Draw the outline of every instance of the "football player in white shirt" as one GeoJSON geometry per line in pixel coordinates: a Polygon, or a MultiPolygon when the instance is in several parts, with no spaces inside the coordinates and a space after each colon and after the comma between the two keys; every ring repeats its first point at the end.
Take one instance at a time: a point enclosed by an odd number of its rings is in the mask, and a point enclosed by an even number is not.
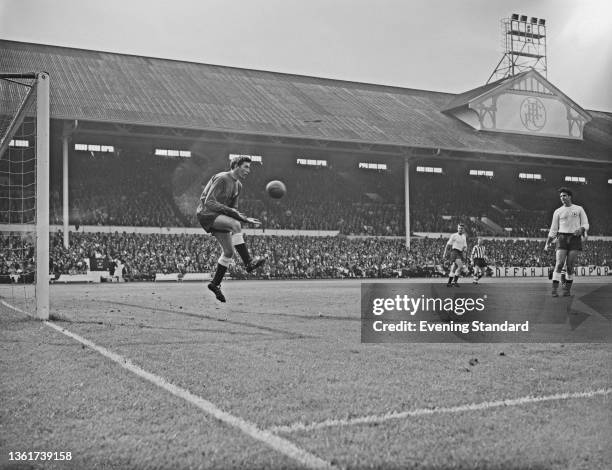
{"type": "Polygon", "coordinates": [[[464,224],[460,223],[457,227],[457,233],[451,235],[444,249],[443,258],[445,258],[449,247],[451,248],[450,255],[450,264],[449,277],[447,287],[459,287],[458,282],[458,277],[460,276],[463,266],[463,261],[467,248],[467,243],[466,236],[464,232],[464,224]]]}
{"type": "Polygon", "coordinates": [[[552,241],[556,239],[556,261],[552,279],[552,296],[557,298],[562,269],[566,263],[566,281],[563,290],[563,296],[569,296],[571,287],[573,282],[573,272],[579,251],[582,251],[582,245],[583,237],[586,237],[589,226],[587,215],[582,207],[572,203],[573,194],[571,190],[565,187],[559,188],[559,193],[562,206],[556,210],[553,215],[551,226],[545,248],[547,250],[552,241]]]}

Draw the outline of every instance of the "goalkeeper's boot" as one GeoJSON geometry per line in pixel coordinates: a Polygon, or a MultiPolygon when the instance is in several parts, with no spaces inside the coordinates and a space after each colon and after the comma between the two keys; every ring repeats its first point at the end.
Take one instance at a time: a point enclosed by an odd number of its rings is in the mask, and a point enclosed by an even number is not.
{"type": "Polygon", "coordinates": [[[266,259],[262,257],[257,257],[249,261],[245,268],[248,274],[252,272],[256,269],[262,266],[266,261],[266,259]]]}
{"type": "Polygon", "coordinates": [[[217,285],[212,282],[208,284],[208,289],[214,293],[217,300],[224,303],[226,302],[226,299],[222,292],[220,288],[220,285],[217,285]]]}

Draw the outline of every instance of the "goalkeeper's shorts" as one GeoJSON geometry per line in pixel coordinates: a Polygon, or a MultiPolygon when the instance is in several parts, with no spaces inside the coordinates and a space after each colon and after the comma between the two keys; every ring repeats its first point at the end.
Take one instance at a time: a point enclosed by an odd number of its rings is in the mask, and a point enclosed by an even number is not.
{"type": "Polygon", "coordinates": [[[230,230],[221,230],[213,228],[214,223],[216,219],[220,214],[197,214],[198,220],[203,229],[208,233],[230,233],[230,230]]]}

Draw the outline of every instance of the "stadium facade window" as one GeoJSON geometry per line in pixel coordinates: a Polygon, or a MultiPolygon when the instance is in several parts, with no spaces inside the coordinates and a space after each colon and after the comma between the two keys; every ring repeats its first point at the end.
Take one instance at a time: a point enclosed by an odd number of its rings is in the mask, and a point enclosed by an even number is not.
{"type": "Polygon", "coordinates": [[[480,170],[473,169],[469,170],[469,175],[472,176],[482,176],[490,178],[494,178],[494,172],[489,170],[480,170]]]}
{"type": "Polygon", "coordinates": [[[565,176],[564,180],[567,182],[569,182],[581,184],[586,184],[587,182],[586,178],[585,177],[575,176],[565,176]]]}
{"type": "Polygon", "coordinates": [[[174,157],[178,157],[189,158],[192,156],[191,151],[186,150],[170,149],[162,149],[156,148],[154,154],[157,156],[174,157]]]}
{"type": "Polygon", "coordinates": [[[358,165],[359,170],[360,169],[368,169],[381,171],[389,169],[388,168],[387,164],[375,163],[364,162],[360,162],[358,165]]]}
{"type": "Polygon", "coordinates": [[[325,160],[305,159],[303,158],[297,158],[296,163],[299,165],[306,166],[327,167],[327,161],[325,160]]]}
{"type": "Polygon", "coordinates": [[[258,155],[238,154],[230,153],[228,158],[231,160],[237,157],[241,157],[245,156],[250,158],[252,162],[256,162],[262,164],[263,164],[263,161],[262,156],[258,155]]]}
{"type": "Polygon", "coordinates": [[[79,151],[99,152],[104,153],[114,153],[114,146],[94,144],[78,144],[78,143],[74,145],[74,150],[79,151]]]}
{"type": "Polygon", "coordinates": [[[29,147],[29,141],[27,140],[20,140],[16,139],[10,141],[9,144],[10,147],[29,147]]]}
{"type": "Polygon", "coordinates": [[[437,174],[443,174],[443,172],[442,168],[438,167],[420,166],[416,166],[416,171],[420,173],[437,174]]]}
{"type": "Polygon", "coordinates": [[[529,173],[519,173],[519,179],[529,181],[538,181],[542,180],[542,176],[541,174],[529,173]]]}

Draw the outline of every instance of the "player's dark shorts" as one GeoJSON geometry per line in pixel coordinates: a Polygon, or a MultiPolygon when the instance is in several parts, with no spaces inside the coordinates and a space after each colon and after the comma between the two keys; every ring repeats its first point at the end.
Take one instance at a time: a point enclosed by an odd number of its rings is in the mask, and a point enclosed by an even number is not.
{"type": "Polygon", "coordinates": [[[474,265],[480,268],[483,268],[487,266],[486,262],[484,258],[474,258],[474,265]]]}
{"type": "Polygon", "coordinates": [[[213,224],[216,219],[220,214],[197,214],[198,220],[203,229],[208,233],[212,233],[216,232],[221,233],[229,233],[229,230],[218,230],[213,228],[213,224]]]}
{"type": "Polygon", "coordinates": [[[450,253],[450,262],[452,263],[456,261],[457,259],[463,261],[463,252],[459,250],[455,249],[452,249],[450,253]]]}
{"type": "Polygon", "coordinates": [[[559,233],[557,237],[556,246],[557,249],[565,250],[570,251],[582,251],[582,240],[580,236],[576,236],[572,234],[564,233],[559,233]]]}

